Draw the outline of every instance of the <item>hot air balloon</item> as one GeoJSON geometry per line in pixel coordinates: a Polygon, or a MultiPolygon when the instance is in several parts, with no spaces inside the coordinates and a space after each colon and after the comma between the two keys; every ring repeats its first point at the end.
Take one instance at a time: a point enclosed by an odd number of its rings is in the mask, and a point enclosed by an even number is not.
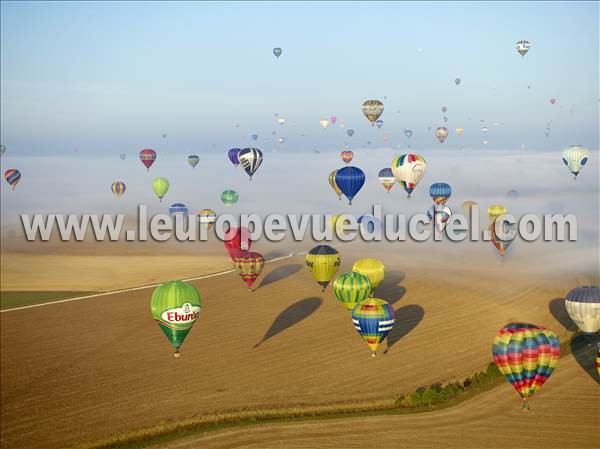
{"type": "Polygon", "coordinates": [[[242,251],[236,251],[232,257],[234,267],[238,274],[246,284],[249,290],[252,291],[253,284],[259,276],[265,263],[264,257],[260,254],[256,252],[242,251]]]}
{"type": "Polygon", "coordinates": [[[447,116],[443,116],[443,120],[446,124],[448,121],[448,117],[447,116]]]}
{"type": "Polygon", "coordinates": [[[231,162],[237,167],[239,165],[238,156],[238,155],[241,150],[238,148],[233,148],[228,151],[228,157],[231,162]]]}
{"type": "Polygon", "coordinates": [[[198,212],[198,218],[200,225],[207,229],[211,229],[216,221],[216,212],[211,209],[203,209],[198,212]]]}
{"type": "Polygon", "coordinates": [[[521,40],[516,43],[516,49],[521,56],[524,57],[525,55],[529,50],[531,45],[529,41],[525,40],[521,40]]]}
{"type": "Polygon", "coordinates": [[[4,155],[6,151],[6,146],[0,144],[0,156],[4,155]]]}
{"type": "Polygon", "coordinates": [[[142,149],[140,152],[139,157],[144,166],[146,167],[148,171],[156,159],[157,155],[155,151],[151,149],[142,149]]]}
{"type": "Polygon", "coordinates": [[[551,98],[549,101],[553,106],[556,102],[557,101],[556,98],[551,98]]]}
{"type": "Polygon", "coordinates": [[[407,138],[411,138],[412,134],[413,136],[413,131],[409,129],[404,129],[403,134],[404,132],[404,134],[407,138]]]}
{"type": "Polygon", "coordinates": [[[376,357],[376,351],[379,345],[385,338],[394,325],[395,321],[394,315],[394,311],[390,304],[381,299],[375,298],[369,298],[357,304],[352,312],[352,320],[355,327],[358,332],[368,345],[372,352],[372,357],[376,357]]]}
{"type": "Polygon", "coordinates": [[[351,150],[345,150],[340,153],[340,156],[344,163],[348,164],[349,163],[353,160],[354,154],[351,150]]]}
{"type": "Polygon", "coordinates": [[[252,141],[253,140],[257,141],[256,140],[258,139],[258,134],[251,134],[252,141]]]}
{"type": "Polygon", "coordinates": [[[463,128],[456,128],[455,131],[457,135],[462,135],[464,131],[463,128]]]}
{"type": "Polygon", "coordinates": [[[495,204],[490,206],[489,206],[487,210],[488,216],[489,219],[493,221],[498,217],[507,213],[507,209],[503,205],[495,204]]]}
{"type": "Polygon", "coordinates": [[[322,119],[321,119],[319,123],[323,129],[327,129],[330,123],[328,119],[326,118],[322,119]]]}
{"type": "Polygon", "coordinates": [[[380,260],[372,258],[363,258],[358,260],[353,264],[352,271],[359,273],[368,277],[371,283],[373,289],[377,288],[383,280],[385,275],[385,266],[380,260]]]}
{"type": "Polygon", "coordinates": [[[280,143],[281,144],[285,142],[285,139],[283,137],[279,137],[277,140],[279,144],[280,143]]]}
{"type": "Polygon", "coordinates": [[[162,177],[156,177],[152,182],[152,189],[162,203],[162,199],[167,192],[169,188],[169,182],[166,178],[162,177]]]}
{"type": "Polygon", "coordinates": [[[356,304],[366,299],[371,295],[372,289],[371,283],[368,277],[356,272],[350,272],[348,273],[343,273],[334,280],[332,287],[334,293],[337,299],[349,310],[353,310],[356,304]]]}
{"type": "Polygon", "coordinates": [[[449,132],[448,133],[448,129],[445,127],[438,127],[435,132],[435,136],[436,136],[440,143],[443,143],[447,137],[449,132]]]}
{"type": "Polygon", "coordinates": [[[391,168],[384,168],[379,171],[378,176],[379,180],[381,184],[388,193],[390,192],[394,185],[396,180],[392,171],[391,168]]]}
{"type": "Polygon", "coordinates": [[[282,53],[282,49],[278,47],[277,47],[273,49],[273,53],[278,59],[282,53]]]}
{"type": "Polygon", "coordinates": [[[179,358],[179,349],[191,329],[198,318],[201,308],[201,299],[198,291],[193,285],[185,283],[181,281],[172,281],[161,285],[154,290],[151,300],[151,306],[152,316],[175,349],[175,356],[179,358]]]}
{"type": "Polygon", "coordinates": [[[251,181],[253,175],[258,169],[262,163],[263,157],[261,150],[254,148],[244,148],[239,152],[238,156],[238,160],[240,164],[249,176],[251,181]]]}
{"type": "Polygon", "coordinates": [[[221,193],[221,200],[223,204],[227,207],[230,207],[236,203],[237,203],[239,197],[237,192],[236,192],[232,190],[226,190],[221,193]]]}
{"type": "Polygon", "coordinates": [[[354,130],[352,129],[348,129],[347,131],[347,135],[350,137],[352,137],[354,134],[354,130]]]}
{"type": "Polygon", "coordinates": [[[339,252],[329,245],[318,245],[309,251],[306,256],[306,264],[310,271],[314,280],[321,286],[323,292],[335,274],[336,274],[341,262],[339,252]]]}
{"type": "Polygon", "coordinates": [[[562,151],[562,159],[564,163],[568,168],[574,176],[574,179],[576,179],[579,173],[588,161],[590,154],[588,149],[582,146],[578,145],[572,145],[562,151]]]}
{"type": "Polygon", "coordinates": [[[507,197],[511,199],[516,199],[519,197],[519,193],[517,190],[513,189],[512,189],[507,192],[507,197]]]}
{"type": "Polygon", "coordinates": [[[169,212],[172,216],[179,215],[186,216],[188,213],[188,209],[186,205],[182,203],[173,203],[169,208],[169,212]]]}
{"type": "Polygon", "coordinates": [[[462,208],[465,213],[470,214],[473,207],[477,205],[477,203],[473,201],[469,200],[462,203],[462,208]]]}
{"type": "Polygon", "coordinates": [[[283,125],[286,121],[286,119],[282,117],[278,117],[276,120],[278,124],[283,125]]]}
{"type": "Polygon", "coordinates": [[[111,184],[111,189],[112,193],[119,197],[123,195],[126,189],[126,184],[121,181],[116,181],[111,184]]]}
{"type": "Polygon", "coordinates": [[[187,160],[188,160],[189,165],[193,168],[197,165],[200,159],[199,158],[197,155],[189,155],[187,160]]]}
{"type": "Polygon", "coordinates": [[[119,157],[120,157],[121,160],[125,160],[126,159],[126,155],[125,153],[121,153],[119,157]]]}
{"type": "Polygon", "coordinates": [[[460,78],[456,78],[454,81],[456,86],[460,85],[461,81],[461,79],[460,78]]]}
{"type": "Polygon", "coordinates": [[[343,193],[339,188],[337,184],[336,185],[335,177],[337,173],[337,170],[333,170],[329,175],[329,183],[331,187],[338,196],[338,197],[341,201],[341,196],[343,193]]]}
{"type": "Polygon", "coordinates": [[[528,398],[536,392],[547,380],[557,365],[560,357],[560,342],[553,332],[537,325],[524,323],[510,323],[500,330],[494,339],[492,350],[493,359],[499,370],[513,386],[522,398],[522,411],[529,411],[528,398]]]}
{"type": "Polygon", "coordinates": [[[391,135],[386,133],[385,135],[384,133],[383,139],[384,143],[389,141],[389,140],[391,137],[391,135]]]}
{"type": "Polygon", "coordinates": [[[452,193],[452,190],[450,185],[446,183],[435,183],[430,186],[429,193],[435,204],[445,204],[452,193]]]}
{"type": "Polygon", "coordinates": [[[226,232],[224,238],[224,246],[228,253],[231,258],[237,253],[241,251],[249,251],[251,247],[252,243],[251,237],[251,233],[248,228],[244,227],[230,227],[226,232]]]}
{"type": "Polygon", "coordinates": [[[567,295],[565,301],[565,306],[568,313],[571,318],[584,333],[591,334],[598,332],[600,329],[600,288],[596,286],[582,286],[572,289],[567,295]]]}
{"type": "Polygon", "coordinates": [[[375,122],[375,123],[378,128],[381,129],[384,123],[383,120],[380,119],[375,122]]]}
{"type": "MultiPolygon", "coordinates": [[[[337,121],[337,117],[335,116],[331,116],[330,120],[333,125],[335,125],[337,121]]],[[[340,126],[342,125],[341,123],[340,126]]]]}
{"type": "Polygon", "coordinates": [[[15,169],[9,169],[5,171],[4,176],[5,179],[10,186],[11,190],[14,190],[21,178],[21,173],[19,170],[15,169]]]}
{"type": "Polygon", "coordinates": [[[448,109],[445,105],[441,107],[441,109],[442,113],[446,113],[448,109]]]}
{"type": "Polygon", "coordinates": [[[444,204],[436,204],[427,209],[427,215],[430,221],[433,221],[435,228],[439,233],[443,232],[452,214],[452,210],[448,206],[444,204]]]}
{"type": "Polygon", "coordinates": [[[489,224],[488,229],[492,243],[498,251],[499,254],[502,260],[515,239],[517,231],[517,224],[511,223],[504,221],[500,224],[500,229],[497,230],[497,221],[496,219],[489,224]]]}
{"type": "Polygon", "coordinates": [[[487,133],[489,131],[488,127],[484,126],[481,129],[482,133],[487,133]]]}
{"type": "Polygon", "coordinates": [[[352,200],[364,185],[365,181],[365,173],[359,168],[351,166],[347,166],[336,171],[335,181],[337,185],[349,201],[349,205],[352,205],[352,200]]]}
{"type": "Polygon", "coordinates": [[[424,175],[427,165],[425,159],[419,155],[408,153],[395,158],[392,160],[391,167],[393,173],[397,180],[407,193],[409,198],[412,192],[424,175]]]}
{"type": "Polygon", "coordinates": [[[382,102],[378,100],[368,100],[363,103],[362,107],[362,111],[366,118],[370,121],[372,126],[382,114],[384,110],[384,106],[382,102]]]}
{"type": "Polygon", "coordinates": [[[372,233],[381,230],[382,226],[382,221],[376,217],[370,214],[366,214],[359,217],[357,221],[361,228],[365,232],[372,233]]]}

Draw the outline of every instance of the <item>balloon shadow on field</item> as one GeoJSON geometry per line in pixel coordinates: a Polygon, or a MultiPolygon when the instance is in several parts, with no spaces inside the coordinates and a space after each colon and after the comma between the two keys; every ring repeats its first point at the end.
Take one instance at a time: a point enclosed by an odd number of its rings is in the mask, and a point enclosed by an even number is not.
{"type": "Polygon", "coordinates": [[[387,347],[383,354],[387,354],[391,347],[414,329],[422,320],[425,313],[423,308],[418,305],[412,304],[400,308],[395,311],[395,315],[396,321],[393,327],[387,335],[387,347]]]}
{"type": "Polygon", "coordinates": [[[381,284],[374,290],[374,296],[385,300],[392,305],[401,299],[406,294],[406,288],[399,285],[405,278],[405,273],[401,271],[391,271],[386,273],[385,277],[381,284]]]}
{"type": "Polygon", "coordinates": [[[316,311],[322,305],[322,299],[317,297],[311,297],[300,300],[289,306],[278,315],[273,322],[261,340],[253,347],[255,348],[259,347],[264,342],[303,320],[316,311]]]}
{"type": "Polygon", "coordinates": [[[576,331],[579,329],[569,316],[565,306],[565,298],[556,298],[551,300],[549,304],[549,309],[554,318],[561,323],[564,328],[570,331],[576,331]]]}
{"type": "Polygon", "coordinates": [[[260,287],[263,287],[274,282],[281,280],[296,273],[301,270],[302,266],[301,264],[290,264],[276,268],[265,275],[265,276],[261,282],[260,287]]]}
{"type": "Polygon", "coordinates": [[[600,375],[596,366],[596,358],[598,354],[600,342],[600,334],[594,334],[590,335],[581,333],[573,337],[570,343],[571,350],[574,357],[578,363],[596,383],[600,385],[600,375]]]}

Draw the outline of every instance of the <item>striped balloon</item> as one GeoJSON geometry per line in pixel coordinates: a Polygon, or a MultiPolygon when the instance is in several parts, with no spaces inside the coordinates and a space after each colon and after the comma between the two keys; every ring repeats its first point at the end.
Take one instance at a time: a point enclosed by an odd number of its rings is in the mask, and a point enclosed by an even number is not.
{"type": "Polygon", "coordinates": [[[392,171],[390,167],[387,167],[380,170],[378,174],[378,177],[381,184],[388,193],[390,192],[394,185],[396,180],[392,171]]]}
{"type": "Polygon", "coordinates": [[[495,220],[489,224],[488,229],[491,241],[498,251],[502,259],[516,238],[517,232],[517,224],[504,221],[499,225],[497,230],[497,221],[495,220]]]}
{"type": "Polygon", "coordinates": [[[182,203],[173,203],[169,208],[169,214],[174,215],[181,214],[179,215],[184,215],[184,216],[188,214],[188,209],[186,205],[182,203]]]}
{"type": "Polygon", "coordinates": [[[407,193],[409,198],[411,194],[424,175],[427,165],[425,159],[420,155],[408,153],[395,158],[392,160],[391,167],[393,173],[397,180],[407,193]]]}
{"type": "Polygon", "coordinates": [[[265,263],[264,257],[260,254],[256,252],[242,251],[237,251],[232,257],[234,267],[238,274],[246,284],[249,290],[252,291],[252,287],[259,276],[265,263]]]}
{"type": "Polygon", "coordinates": [[[116,196],[120,197],[125,192],[126,188],[126,184],[120,181],[115,181],[117,182],[113,182],[111,186],[111,190],[116,196]]]}
{"type": "Polygon", "coordinates": [[[151,149],[142,149],[140,152],[139,157],[141,161],[147,169],[148,172],[150,168],[156,159],[157,155],[155,151],[151,149]]]}
{"type": "Polygon", "coordinates": [[[554,333],[540,326],[523,323],[510,323],[500,330],[494,339],[492,351],[494,361],[500,371],[513,386],[523,399],[523,411],[529,410],[527,399],[537,391],[547,380],[557,366],[560,355],[560,342],[554,333]]]}
{"type": "Polygon", "coordinates": [[[261,150],[254,148],[243,148],[238,154],[238,161],[239,163],[249,176],[251,181],[253,175],[258,169],[262,163],[263,157],[261,150]]]}
{"type": "Polygon", "coordinates": [[[435,183],[430,186],[429,193],[434,202],[439,205],[442,205],[446,203],[448,199],[452,194],[452,190],[450,185],[446,183],[435,183]]]}
{"type": "Polygon", "coordinates": [[[349,310],[353,310],[357,303],[362,301],[368,298],[372,291],[371,283],[368,277],[356,272],[350,272],[348,273],[343,273],[334,280],[333,285],[333,291],[337,299],[349,310]]]}
{"type": "Polygon", "coordinates": [[[13,191],[21,178],[21,173],[19,170],[15,169],[9,169],[5,171],[4,176],[5,179],[10,186],[13,191]]]}
{"type": "Polygon", "coordinates": [[[365,173],[359,168],[351,166],[345,167],[338,170],[335,177],[335,181],[337,185],[349,201],[349,205],[352,205],[352,200],[361,189],[365,182],[365,173]]]}
{"type": "Polygon", "coordinates": [[[338,186],[335,180],[336,174],[337,174],[337,170],[333,170],[329,175],[329,183],[331,187],[338,196],[338,199],[341,200],[341,196],[343,193],[338,186]]]}
{"type": "Polygon", "coordinates": [[[385,265],[380,260],[372,258],[363,258],[358,260],[353,264],[352,271],[363,275],[368,277],[371,283],[372,288],[376,288],[380,285],[384,278],[385,274],[385,265]]]}
{"type": "Polygon", "coordinates": [[[171,281],[160,286],[155,289],[152,295],[151,302],[151,308],[152,316],[175,349],[175,356],[179,357],[179,349],[198,317],[201,309],[201,298],[195,286],[179,281],[171,281]]]}
{"type": "Polygon", "coordinates": [[[394,311],[390,304],[381,299],[375,298],[369,298],[357,304],[352,312],[352,320],[356,329],[371,349],[373,358],[375,357],[378,346],[384,340],[388,333],[393,327],[395,322],[394,311]]]}
{"type": "Polygon", "coordinates": [[[310,250],[307,254],[305,261],[307,266],[311,272],[313,279],[322,287],[323,292],[337,272],[341,263],[339,252],[329,245],[318,245],[310,250]]]}
{"type": "Polygon", "coordinates": [[[203,209],[198,212],[198,218],[200,225],[208,229],[212,228],[216,219],[216,213],[214,210],[210,209],[203,209]]]}
{"type": "Polygon", "coordinates": [[[582,146],[578,145],[573,145],[563,150],[562,155],[562,159],[564,163],[568,168],[574,176],[576,178],[589,159],[590,154],[588,149],[582,146]]]}
{"type": "Polygon", "coordinates": [[[571,318],[584,333],[597,333],[600,329],[600,288],[595,286],[581,286],[573,289],[566,295],[565,306],[568,313],[571,318]]]}

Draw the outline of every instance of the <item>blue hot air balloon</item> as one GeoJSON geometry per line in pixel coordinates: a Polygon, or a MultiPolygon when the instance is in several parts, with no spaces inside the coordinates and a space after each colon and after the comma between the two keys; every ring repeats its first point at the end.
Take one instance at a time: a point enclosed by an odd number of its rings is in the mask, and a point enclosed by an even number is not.
{"type": "Polygon", "coordinates": [[[335,182],[339,188],[349,201],[350,206],[354,197],[360,190],[363,186],[365,182],[365,173],[360,168],[349,166],[338,170],[335,176],[335,182]]]}
{"type": "Polygon", "coordinates": [[[241,150],[242,149],[237,148],[233,148],[228,151],[228,157],[231,162],[236,166],[239,166],[238,155],[241,150]]]}
{"type": "Polygon", "coordinates": [[[452,190],[450,185],[446,183],[435,183],[430,186],[429,194],[436,204],[445,204],[448,199],[452,194],[452,190]]]}
{"type": "Polygon", "coordinates": [[[184,216],[188,214],[188,210],[187,206],[184,205],[186,204],[178,203],[173,203],[169,208],[169,213],[174,216],[175,215],[179,214],[184,215],[184,216]]]}

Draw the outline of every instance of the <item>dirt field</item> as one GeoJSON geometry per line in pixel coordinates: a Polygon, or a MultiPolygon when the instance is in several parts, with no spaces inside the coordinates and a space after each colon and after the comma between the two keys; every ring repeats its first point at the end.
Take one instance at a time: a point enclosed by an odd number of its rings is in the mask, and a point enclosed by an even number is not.
{"type": "MultiPolygon", "coordinates": [[[[2,448],[58,448],[73,443],[92,440],[178,418],[231,409],[325,403],[335,401],[396,397],[423,385],[461,378],[486,365],[490,360],[491,339],[502,325],[514,320],[531,321],[552,328],[560,337],[568,324],[558,299],[583,278],[567,271],[556,275],[549,260],[545,270],[517,258],[501,264],[491,252],[475,257],[469,248],[446,244],[441,252],[423,248],[416,259],[409,245],[390,247],[357,244],[339,247],[343,257],[342,271],[349,270],[356,257],[379,256],[387,266],[386,281],[375,292],[393,304],[399,322],[373,360],[367,346],[355,332],[347,312],[337,303],[329,289],[324,295],[304,267],[302,255],[267,265],[257,290],[250,294],[235,273],[196,282],[204,301],[201,317],[182,348],[182,357],[176,360],[169,345],[149,314],[149,289],[1,314],[1,416],[2,448]]],[[[505,412],[504,439],[525,430],[544,434],[546,424],[539,417],[565,402],[563,414],[554,415],[548,427],[555,428],[564,416],[573,416],[574,422],[559,426],[562,433],[589,434],[589,420],[599,418],[588,396],[599,389],[579,364],[567,358],[531,404],[536,412],[529,415],[536,424],[522,424],[517,395],[508,384],[455,410],[440,412],[448,432],[456,422],[466,432],[477,422],[476,431],[486,431],[501,411],[505,412]],[[584,423],[579,416],[579,410],[588,411],[584,423]]],[[[396,418],[423,432],[437,425],[437,421],[422,415],[411,417],[372,418],[390,432],[388,442],[393,441],[396,418]]],[[[342,435],[345,431],[324,421],[308,432],[318,438],[312,447],[324,447],[319,426],[332,426],[324,435],[342,435]]],[[[283,447],[267,436],[253,447],[283,447]]],[[[342,421],[340,426],[354,427],[357,421],[342,421]]],[[[304,447],[301,436],[295,447],[304,447]]],[[[340,448],[346,440],[334,440],[340,448]]]]}

